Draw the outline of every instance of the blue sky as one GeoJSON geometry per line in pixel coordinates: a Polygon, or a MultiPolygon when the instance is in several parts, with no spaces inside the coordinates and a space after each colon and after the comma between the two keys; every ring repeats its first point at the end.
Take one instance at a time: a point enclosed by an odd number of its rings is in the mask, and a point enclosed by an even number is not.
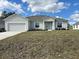
{"type": "Polygon", "coordinates": [[[13,12],[12,11],[16,12],[16,13],[26,17],[26,16],[39,15],[45,15],[53,17],[65,18],[65,19],[69,20],[69,23],[72,24],[78,21],[79,21],[79,0],[0,0],[0,14],[3,10],[7,10],[7,12],[11,12],[9,11],[13,12]]]}

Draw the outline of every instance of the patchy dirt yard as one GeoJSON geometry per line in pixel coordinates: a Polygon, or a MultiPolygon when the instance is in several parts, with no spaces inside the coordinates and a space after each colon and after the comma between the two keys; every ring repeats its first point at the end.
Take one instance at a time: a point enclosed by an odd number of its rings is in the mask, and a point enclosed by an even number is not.
{"type": "Polygon", "coordinates": [[[79,59],[79,31],[66,30],[68,31],[62,30],[64,31],[48,31],[50,32],[46,31],[35,31],[25,32],[15,36],[5,39],[0,41],[0,59],[79,59]]]}

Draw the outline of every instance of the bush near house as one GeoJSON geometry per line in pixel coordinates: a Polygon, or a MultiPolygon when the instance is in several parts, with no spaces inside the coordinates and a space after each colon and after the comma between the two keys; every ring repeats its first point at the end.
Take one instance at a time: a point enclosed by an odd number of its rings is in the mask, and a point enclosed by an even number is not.
{"type": "Polygon", "coordinates": [[[66,30],[68,29],[62,28],[56,28],[56,30],[66,30]]]}
{"type": "Polygon", "coordinates": [[[37,31],[25,32],[15,36],[8,38],[5,39],[0,41],[0,59],[79,59],[79,31],[73,31],[69,30],[61,31],[62,30],[58,31],[58,30],[56,31],[37,31]]]}
{"type": "Polygon", "coordinates": [[[0,28],[0,32],[5,32],[5,28],[0,28]]]}
{"type": "Polygon", "coordinates": [[[40,29],[31,29],[28,31],[44,31],[46,30],[40,29]]]}

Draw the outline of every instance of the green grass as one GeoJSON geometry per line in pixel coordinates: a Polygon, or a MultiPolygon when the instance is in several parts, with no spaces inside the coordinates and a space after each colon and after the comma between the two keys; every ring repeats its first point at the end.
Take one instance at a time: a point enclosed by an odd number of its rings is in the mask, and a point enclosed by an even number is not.
{"type": "Polygon", "coordinates": [[[25,32],[15,36],[8,38],[5,39],[0,41],[0,59],[79,59],[79,31],[66,30],[68,31],[62,30],[64,31],[48,31],[50,32],[44,31],[35,31],[25,32]]]}

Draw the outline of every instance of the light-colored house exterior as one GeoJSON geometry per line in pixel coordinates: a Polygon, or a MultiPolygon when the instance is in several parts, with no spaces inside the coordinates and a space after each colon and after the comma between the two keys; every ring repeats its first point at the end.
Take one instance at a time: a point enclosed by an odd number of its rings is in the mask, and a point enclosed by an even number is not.
{"type": "Polygon", "coordinates": [[[49,30],[55,30],[55,19],[51,17],[45,16],[31,16],[26,18],[30,19],[29,20],[29,29],[31,30],[32,29],[36,29],[49,30]]]}
{"type": "Polygon", "coordinates": [[[14,14],[10,16],[5,19],[4,18],[5,24],[5,30],[8,31],[28,31],[28,19],[18,15],[14,14]]]}
{"type": "Polygon", "coordinates": [[[68,21],[60,18],[56,18],[55,23],[56,27],[54,28],[59,29],[68,29],[68,21]]]}
{"type": "Polygon", "coordinates": [[[50,30],[60,29],[64,29],[62,28],[67,29],[69,28],[67,28],[68,26],[68,22],[65,20],[59,20],[61,21],[57,20],[55,20],[57,19],[52,17],[46,16],[33,16],[25,17],[27,18],[14,14],[10,16],[5,19],[4,18],[5,24],[5,30],[8,31],[25,31],[38,29],[52,31],[50,30]],[[59,27],[59,25],[60,25],[60,26],[59,27]]]}
{"type": "Polygon", "coordinates": [[[73,24],[73,30],[79,30],[79,22],[76,22],[78,23],[73,24]]]}

